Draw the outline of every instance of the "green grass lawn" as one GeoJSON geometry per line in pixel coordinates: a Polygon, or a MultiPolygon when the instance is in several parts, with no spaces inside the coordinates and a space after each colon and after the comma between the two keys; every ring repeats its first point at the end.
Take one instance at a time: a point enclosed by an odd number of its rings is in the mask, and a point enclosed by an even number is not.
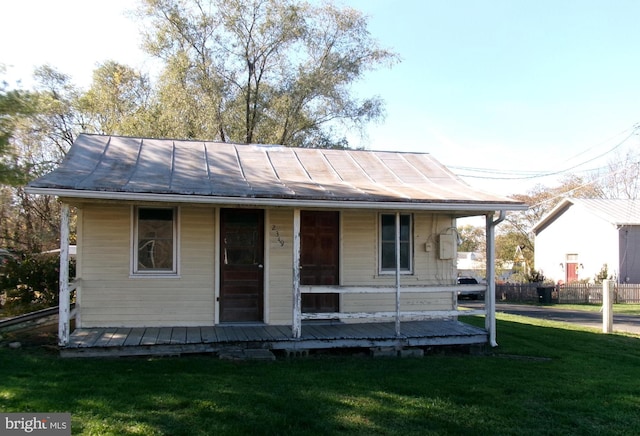
{"type": "MultiPolygon", "coordinates": [[[[17,350],[0,347],[0,410],[4,412],[71,412],[73,434],[98,435],[326,434],[453,435],[635,435],[640,434],[640,337],[605,335],[557,323],[501,314],[498,323],[498,348],[484,355],[430,353],[423,358],[372,358],[360,355],[322,355],[271,362],[229,362],[206,356],[171,358],[59,359],[53,351],[30,345],[17,350]]],[[[484,320],[473,318],[469,322],[480,325],[484,320]]]]}
{"type": "MultiPolygon", "coordinates": [[[[577,310],[581,311],[598,312],[602,309],[602,304],[557,304],[557,303],[541,305],[537,303],[514,303],[517,304],[521,304],[535,306],[545,306],[556,309],[577,310]]],[[[628,304],[613,304],[613,310],[615,314],[636,315],[640,315],[640,304],[628,304]]],[[[497,302],[497,306],[498,308],[502,302],[497,302]]],[[[506,302],[506,304],[510,304],[510,302],[506,302]]]]}
{"type": "MultiPolygon", "coordinates": [[[[602,305],[586,304],[553,304],[551,307],[562,309],[591,311],[596,312],[601,311],[602,305]]],[[[640,315],[640,304],[613,304],[613,309],[614,313],[621,314],[636,315],[640,315]]]]}

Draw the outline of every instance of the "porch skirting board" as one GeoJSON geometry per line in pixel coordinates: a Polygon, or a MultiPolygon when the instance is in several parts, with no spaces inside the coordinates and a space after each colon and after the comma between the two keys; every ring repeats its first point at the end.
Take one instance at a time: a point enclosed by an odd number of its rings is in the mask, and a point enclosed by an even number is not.
{"type": "Polygon", "coordinates": [[[191,353],[216,353],[231,347],[276,350],[301,350],[373,347],[413,347],[467,345],[479,345],[488,343],[488,334],[486,330],[454,320],[403,321],[400,335],[396,335],[394,322],[349,324],[339,323],[303,323],[301,338],[293,338],[291,326],[259,325],[224,325],[192,327],[106,328],[81,328],[72,332],[68,346],[61,348],[60,352],[63,357],[135,356],[150,355],[175,355],[191,353]]]}

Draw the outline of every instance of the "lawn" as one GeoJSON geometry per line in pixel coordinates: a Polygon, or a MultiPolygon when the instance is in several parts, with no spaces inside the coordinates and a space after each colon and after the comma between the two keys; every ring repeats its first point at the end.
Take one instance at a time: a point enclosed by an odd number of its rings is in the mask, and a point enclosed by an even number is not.
{"type": "MultiPolygon", "coordinates": [[[[596,312],[601,311],[603,305],[589,304],[553,304],[551,307],[555,308],[573,310],[579,310],[596,312]]],[[[613,304],[613,312],[617,314],[636,315],[640,315],[640,304],[613,304]]]]}
{"type": "MultiPolygon", "coordinates": [[[[4,412],[71,412],[73,434],[99,435],[322,434],[450,435],[454,434],[485,435],[633,435],[640,434],[640,337],[616,335],[603,335],[557,323],[501,314],[498,323],[498,348],[485,355],[428,353],[424,358],[372,358],[362,355],[317,355],[289,360],[282,358],[274,362],[229,362],[206,356],[171,358],[61,359],[50,350],[30,345],[18,349],[0,348],[0,410],[4,412]]],[[[483,323],[482,319],[472,319],[471,323],[483,323]]]]}

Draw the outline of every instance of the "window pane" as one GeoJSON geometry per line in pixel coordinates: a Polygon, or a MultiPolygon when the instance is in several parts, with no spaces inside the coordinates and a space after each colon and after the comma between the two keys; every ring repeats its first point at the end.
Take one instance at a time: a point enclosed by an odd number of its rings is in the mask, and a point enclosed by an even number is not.
{"type": "Polygon", "coordinates": [[[395,215],[382,215],[381,219],[382,227],[382,241],[395,241],[395,215]]]}
{"type": "Polygon", "coordinates": [[[400,218],[400,237],[401,241],[408,241],[410,237],[410,216],[408,215],[401,215],[400,218]]]}
{"type": "MultiPolygon", "coordinates": [[[[410,244],[407,242],[401,242],[400,247],[400,265],[402,270],[408,270],[409,268],[410,248],[410,244]]],[[[395,266],[395,261],[394,263],[394,268],[395,266]]]]}
{"type": "MultiPolygon", "coordinates": [[[[391,214],[383,214],[381,217],[381,244],[380,248],[381,256],[381,262],[380,266],[381,270],[395,270],[396,265],[395,256],[395,220],[396,216],[391,214]]],[[[400,269],[406,271],[410,270],[411,246],[411,215],[400,215],[400,269]]]]}
{"type": "Polygon", "coordinates": [[[173,210],[169,209],[138,209],[138,270],[151,270],[174,271],[174,241],[173,210]]]}
{"type": "Polygon", "coordinates": [[[381,266],[383,270],[388,269],[395,269],[395,243],[391,242],[392,243],[388,243],[382,242],[382,264],[381,266]]]}
{"type": "Polygon", "coordinates": [[[230,265],[252,265],[257,263],[258,233],[255,231],[227,231],[225,235],[225,251],[224,255],[225,264],[230,265]]]}
{"type": "Polygon", "coordinates": [[[142,220],[168,221],[173,221],[173,209],[139,209],[139,219],[142,220]]]}

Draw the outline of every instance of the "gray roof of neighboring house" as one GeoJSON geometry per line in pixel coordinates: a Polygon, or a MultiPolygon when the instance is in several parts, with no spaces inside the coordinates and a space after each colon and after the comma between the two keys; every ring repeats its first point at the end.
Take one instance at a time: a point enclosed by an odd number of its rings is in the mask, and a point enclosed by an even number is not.
{"type": "Polygon", "coordinates": [[[78,198],[105,198],[158,201],[219,202],[246,204],[294,205],[298,202],[338,202],[345,207],[356,207],[360,203],[378,202],[382,205],[440,206],[464,210],[525,209],[526,205],[519,201],[487,193],[471,187],[426,153],[411,153],[301,148],[267,145],[248,145],[231,143],[108,136],[82,134],[75,141],[61,165],[54,171],[28,184],[30,192],[78,198]]]}
{"type": "Polygon", "coordinates": [[[533,231],[537,233],[545,228],[569,208],[573,206],[578,207],[586,212],[594,215],[613,225],[640,225],[640,200],[608,199],[587,199],[565,198],[533,227],[533,231]]]}

